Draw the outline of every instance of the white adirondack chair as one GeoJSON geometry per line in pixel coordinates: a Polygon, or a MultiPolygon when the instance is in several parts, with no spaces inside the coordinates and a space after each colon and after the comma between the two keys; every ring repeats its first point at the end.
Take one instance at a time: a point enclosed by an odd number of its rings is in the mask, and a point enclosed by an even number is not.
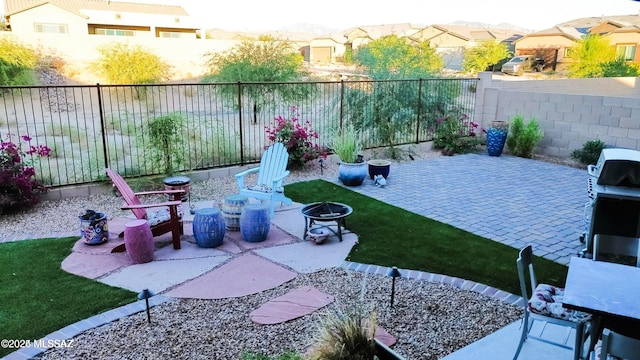
{"type": "Polygon", "coordinates": [[[274,206],[276,202],[280,202],[286,205],[291,204],[292,200],[284,195],[283,179],[289,175],[290,171],[286,170],[289,155],[286,148],[283,143],[276,142],[267,149],[262,155],[259,167],[246,170],[235,175],[239,190],[239,194],[245,196],[255,198],[262,201],[266,200],[270,201],[270,216],[273,217],[274,213],[274,206]],[[255,184],[246,186],[244,182],[245,175],[258,172],[257,180],[255,184]]]}

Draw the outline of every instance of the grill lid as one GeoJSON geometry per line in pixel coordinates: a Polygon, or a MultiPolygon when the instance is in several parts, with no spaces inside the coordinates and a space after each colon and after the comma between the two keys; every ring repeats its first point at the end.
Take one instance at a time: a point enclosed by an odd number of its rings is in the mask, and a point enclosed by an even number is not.
{"type": "Polygon", "coordinates": [[[597,185],[603,185],[620,186],[627,187],[640,188],[640,151],[628,149],[612,148],[602,149],[598,162],[595,167],[590,166],[589,171],[590,175],[597,177],[597,185]]]}

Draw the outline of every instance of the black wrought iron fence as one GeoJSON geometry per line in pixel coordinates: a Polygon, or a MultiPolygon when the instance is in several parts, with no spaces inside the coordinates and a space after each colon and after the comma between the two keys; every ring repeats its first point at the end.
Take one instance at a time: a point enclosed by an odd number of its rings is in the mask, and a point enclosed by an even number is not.
{"type": "Polygon", "coordinates": [[[36,173],[45,183],[54,187],[95,182],[105,179],[104,168],[109,166],[125,176],[161,175],[165,169],[161,164],[164,156],[171,156],[176,171],[199,170],[258,162],[263,149],[270,144],[264,127],[273,126],[275,116],[290,118],[293,105],[301,122],[309,121],[319,135],[317,144],[329,147],[333,130],[351,122],[360,129],[364,148],[389,147],[432,140],[438,118],[452,112],[465,113],[472,118],[475,99],[476,78],[452,79],[425,79],[394,81],[357,81],[278,83],[217,83],[201,84],[105,85],[0,87],[0,134],[4,141],[10,133],[15,142],[23,135],[30,135],[32,144],[48,145],[53,150],[50,157],[41,159],[36,165],[36,173]],[[154,122],[158,126],[160,137],[152,131],[154,122]],[[171,133],[166,125],[175,126],[175,132],[171,133]]]}

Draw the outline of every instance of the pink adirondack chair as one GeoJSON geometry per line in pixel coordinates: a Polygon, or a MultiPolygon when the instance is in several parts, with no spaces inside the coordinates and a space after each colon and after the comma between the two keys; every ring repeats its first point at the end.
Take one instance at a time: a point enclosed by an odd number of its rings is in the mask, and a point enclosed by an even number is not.
{"type": "MultiPolygon", "coordinates": [[[[126,204],[121,208],[124,210],[131,210],[137,219],[144,219],[148,221],[154,237],[170,232],[172,233],[172,241],[174,250],[180,249],[180,243],[181,237],[184,233],[182,217],[182,214],[179,208],[182,203],[181,196],[185,190],[165,190],[142,192],[135,193],[121,176],[107,167],[106,172],[112,181],[114,186],[122,196],[126,204]],[[159,203],[149,204],[143,204],[137,196],[152,195],[156,194],[169,194],[173,195],[173,200],[159,203]],[[147,211],[147,209],[158,209],[155,211],[147,211]]],[[[123,237],[123,232],[119,236],[123,237]]]]}

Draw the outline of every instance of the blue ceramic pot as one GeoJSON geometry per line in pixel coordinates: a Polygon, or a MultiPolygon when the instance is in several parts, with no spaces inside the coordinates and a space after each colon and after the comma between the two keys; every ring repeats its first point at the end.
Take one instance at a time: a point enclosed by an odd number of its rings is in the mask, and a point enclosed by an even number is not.
{"type": "Polygon", "coordinates": [[[367,163],[364,162],[360,163],[347,163],[341,162],[338,169],[339,174],[339,178],[344,185],[349,186],[360,186],[363,182],[368,172],[367,163]]]}
{"type": "Polygon", "coordinates": [[[487,151],[490,156],[500,156],[503,150],[506,140],[508,132],[508,128],[489,128],[487,131],[487,142],[486,140],[487,151]]]}

